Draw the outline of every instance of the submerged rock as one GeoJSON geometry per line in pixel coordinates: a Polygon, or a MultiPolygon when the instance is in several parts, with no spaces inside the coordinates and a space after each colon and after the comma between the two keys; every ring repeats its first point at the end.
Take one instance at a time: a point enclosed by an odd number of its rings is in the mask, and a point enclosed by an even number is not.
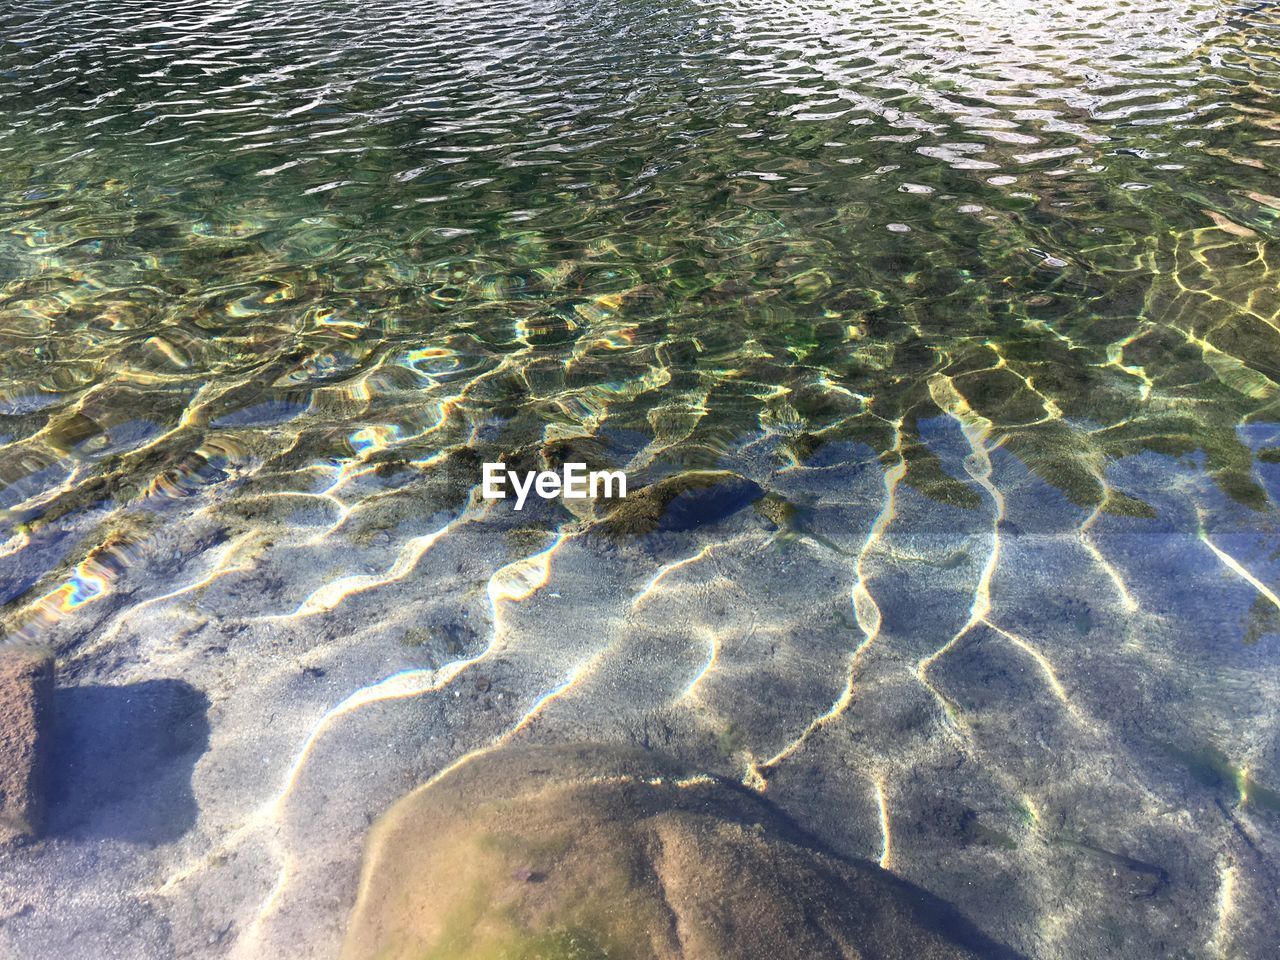
{"type": "Polygon", "coordinates": [[[659,480],[632,493],[625,499],[620,500],[610,509],[604,522],[605,531],[614,536],[638,536],[657,530],[686,531],[705,524],[715,523],[754,503],[764,495],[764,490],[753,481],[729,471],[692,471],[659,480]]]}
{"type": "Polygon", "coordinates": [[[0,645],[0,844],[22,837],[37,837],[43,828],[45,813],[45,789],[48,743],[52,706],[54,657],[48,648],[26,645],[0,645]]]}
{"type": "Polygon", "coordinates": [[[359,895],[341,956],[343,960],[721,960],[837,960],[936,960],[992,956],[990,951],[963,946],[942,931],[944,916],[927,910],[929,898],[872,865],[845,861],[817,848],[764,801],[738,787],[704,776],[691,776],[673,762],[641,751],[581,745],[500,750],[465,763],[399,801],[375,826],[368,839],[359,895]]]}

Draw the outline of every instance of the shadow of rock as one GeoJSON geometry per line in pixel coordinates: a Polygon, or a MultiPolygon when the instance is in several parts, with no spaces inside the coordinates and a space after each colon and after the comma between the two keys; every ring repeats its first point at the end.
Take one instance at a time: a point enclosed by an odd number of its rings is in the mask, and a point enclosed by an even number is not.
{"type": "Polygon", "coordinates": [[[592,960],[621,956],[635,960],[848,960],[1013,960],[1017,955],[986,938],[946,904],[869,863],[846,860],[822,849],[761,797],[736,785],[692,773],[653,753],[595,745],[502,749],[463,763],[399,801],[374,827],[368,839],[360,887],[341,960],[486,960],[494,957],[592,960]]]}
{"type": "Polygon", "coordinates": [[[193,826],[197,811],[191,783],[193,767],[209,744],[208,701],[205,695],[182,680],[162,679],[121,686],[88,686],[57,689],[55,696],[55,728],[50,768],[49,835],[91,839],[115,839],[142,844],[157,844],[177,839],[193,826]]]}

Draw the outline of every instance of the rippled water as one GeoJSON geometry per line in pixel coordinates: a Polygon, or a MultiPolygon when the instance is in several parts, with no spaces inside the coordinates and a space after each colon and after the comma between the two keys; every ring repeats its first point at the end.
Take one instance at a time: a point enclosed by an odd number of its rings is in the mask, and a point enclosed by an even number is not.
{"type": "Polygon", "coordinates": [[[874,860],[954,905],[988,935],[1028,957],[1272,957],[1280,918],[1280,641],[1277,382],[1280,378],[1280,8],[1219,2],[675,3],[19,2],[0,10],[0,587],[7,637],[55,645],[74,739],[106,738],[61,765],[49,839],[12,857],[0,876],[0,948],[16,956],[329,956],[351,903],[359,839],[370,816],[459,757],[522,737],[650,742],[765,794],[839,853],[874,860]],[[694,523],[617,531],[597,506],[555,502],[516,513],[477,498],[481,461],[533,465],[579,459],[628,471],[633,489],[690,470],[733,471],[736,495],[693,500],[694,523]]]}

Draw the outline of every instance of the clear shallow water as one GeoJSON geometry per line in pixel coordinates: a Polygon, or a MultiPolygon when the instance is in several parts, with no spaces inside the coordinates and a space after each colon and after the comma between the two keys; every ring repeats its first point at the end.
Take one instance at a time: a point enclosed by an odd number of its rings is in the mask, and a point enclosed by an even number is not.
{"type": "Polygon", "coordinates": [[[1276,384],[1280,14],[1271,5],[1068,3],[1050,9],[1003,1],[904,8],[886,4],[166,4],[19,3],[0,13],[0,497],[7,537],[0,568],[6,635],[55,645],[80,734],[100,726],[114,695],[148,704],[117,739],[147,745],[121,786],[88,750],[65,764],[51,841],[10,860],[4,902],[38,909],[0,927],[0,944],[77,955],[328,955],[342,926],[366,817],[469,751],[520,738],[643,740],[759,789],[842,854],[873,859],[954,904],[987,934],[1029,956],[1267,956],[1274,950],[1280,761],[1277,733],[1276,384]],[[633,487],[693,469],[737,472],[770,496],[712,506],[702,526],[617,535],[587,510],[491,508],[473,499],[481,461],[558,462],[568,458],[627,468],[633,487]]]}

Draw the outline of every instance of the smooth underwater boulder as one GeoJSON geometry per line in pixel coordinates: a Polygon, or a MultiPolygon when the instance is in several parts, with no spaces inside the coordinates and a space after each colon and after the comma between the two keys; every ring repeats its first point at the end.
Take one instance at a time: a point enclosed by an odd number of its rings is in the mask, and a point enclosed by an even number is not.
{"type": "Polygon", "coordinates": [[[756,957],[771,960],[958,960],[982,955],[946,937],[926,897],[874,865],[847,861],[819,850],[762,799],[737,786],[691,774],[669,760],[637,750],[578,745],[497,750],[464,763],[397,802],[369,834],[358,895],[341,956],[343,960],[737,960],[756,957]]]}

